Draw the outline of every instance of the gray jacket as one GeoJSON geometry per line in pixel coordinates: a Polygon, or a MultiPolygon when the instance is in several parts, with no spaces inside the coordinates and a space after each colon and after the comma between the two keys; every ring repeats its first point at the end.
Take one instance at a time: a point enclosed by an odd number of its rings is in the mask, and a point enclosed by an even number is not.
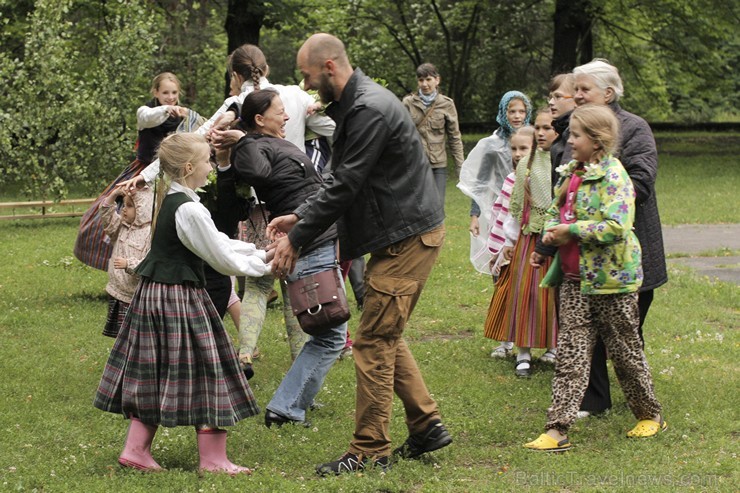
{"type": "Polygon", "coordinates": [[[361,70],[356,69],[344,88],[340,100],[331,104],[326,112],[336,123],[332,159],[332,174],[317,193],[294,211],[301,218],[288,235],[292,245],[297,248],[307,244],[333,223],[337,221],[341,259],[352,259],[430,230],[442,224],[444,217],[442,203],[433,180],[432,172],[418,133],[408,112],[393,94],[364,75],[361,70]]]}

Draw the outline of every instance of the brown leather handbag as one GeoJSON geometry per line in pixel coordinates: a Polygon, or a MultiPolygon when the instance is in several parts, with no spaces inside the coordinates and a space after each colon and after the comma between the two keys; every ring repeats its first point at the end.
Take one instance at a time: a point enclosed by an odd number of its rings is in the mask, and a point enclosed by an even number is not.
{"type": "Polygon", "coordinates": [[[287,283],[288,293],[292,307],[293,313],[296,317],[303,331],[310,335],[320,335],[328,330],[345,322],[350,319],[350,312],[344,289],[340,279],[338,269],[332,268],[287,283]]]}

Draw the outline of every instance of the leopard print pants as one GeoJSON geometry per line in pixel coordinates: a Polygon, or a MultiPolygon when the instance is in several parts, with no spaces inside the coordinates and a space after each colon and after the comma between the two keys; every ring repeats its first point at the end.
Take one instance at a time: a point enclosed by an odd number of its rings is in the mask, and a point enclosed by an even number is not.
{"type": "Polygon", "coordinates": [[[553,402],[547,413],[546,429],[555,429],[564,434],[574,422],[588,384],[591,361],[597,335],[601,337],[610,355],[619,382],[631,410],[638,420],[648,419],[661,413],[661,406],[655,397],[651,373],[644,354],[638,332],[639,318],[637,300],[637,293],[597,295],[582,295],[579,283],[566,280],[560,288],[560,328],[557,344],[558,348],[555,372],[552,384],[553,402]]]}

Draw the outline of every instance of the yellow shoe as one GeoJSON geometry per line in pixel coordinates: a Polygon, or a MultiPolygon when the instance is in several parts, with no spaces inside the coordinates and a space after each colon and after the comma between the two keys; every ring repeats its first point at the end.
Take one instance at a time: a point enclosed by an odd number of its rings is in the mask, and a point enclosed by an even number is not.
{"type": "Polygon", "coordinates": [[[568,438],[559,441],[546,434],[541,434],[537,439],[531,442],[524,444],[524,447],[533,450],[549,452],[562,452],[570,449],[571,445],[568,438]]]}
{"type": "Polygon", "coordinates": [[[632,438],[645,438],[654,436],[660,432],[667,430],[667,423],[661,418],[660,424],[650,419],[638,421],[637,425],[627,433],[627,437],[632,438]]]}

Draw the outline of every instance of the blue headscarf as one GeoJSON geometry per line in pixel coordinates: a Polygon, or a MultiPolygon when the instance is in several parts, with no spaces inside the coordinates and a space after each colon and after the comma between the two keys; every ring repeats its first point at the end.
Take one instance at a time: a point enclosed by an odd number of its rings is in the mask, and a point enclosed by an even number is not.
{"type": "Polygon", "coordinates": [[[526,114],[523,125],[529,125],[532,112],[532,106],[528,97],[524,94],[518,91],[508,91],[503,96],[499,104],[496,120],[500,125],[506,139],[508,139],[515,130],[508,121],[507,114],[508,106],[512,99],[520,99],[525,104],[526,114]]]}

